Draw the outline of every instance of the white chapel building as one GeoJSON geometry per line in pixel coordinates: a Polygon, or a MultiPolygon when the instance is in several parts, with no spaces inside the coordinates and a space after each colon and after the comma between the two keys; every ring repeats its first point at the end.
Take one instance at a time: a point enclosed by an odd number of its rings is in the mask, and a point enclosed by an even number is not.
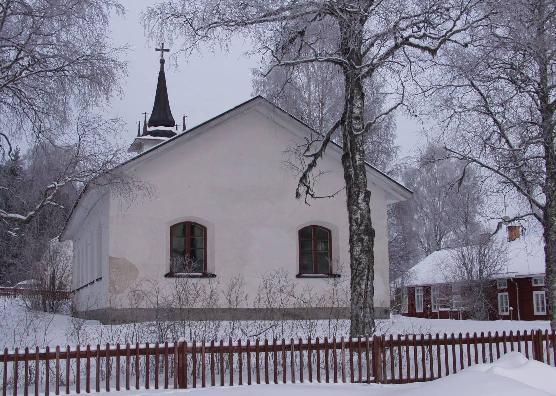
{"type": "MultiPolygon", "coordinates": [[[[129,148],[135,155],[115,170],[144,186],[131,198],[102,183],[88,184],[75,206],[60,239],[73,241],[74,250],[72,287],[74,291],[74,302],[79,316],[113,323],[152,319],[163,311],[170,319],[182,314],[201,319],[231,319],[322,318],[328,314],[326,298],[317,299],[311,308],[295,305],[276,308],[263,307],[255,298],[264,278],[279,273],[290,281],[296,289],[310,289],[314,295],[326,295],[336,279],[349,287],[349,266],[348,219],[340,147],[331,143],[319,164],[318,191],[325,193],[340,192],[332,198],[312,200],[309,205],[295,198],[298,177],[291,166],[292,150],[316,132],[259,95],[191,129],[179,132],[171,112],[167,93],[163,57],[161,57],[155,101],[149,120],[129,148]],[[216,296],[225,294],[230,280],[240,278],[245,292],[238,306],[230,307],[225,298],[214,298],[213,304],[199,306],[188,296],[183,296],[181,307],[170,298],[178,293],[192,293],[210,285],[216,296]]],[[[412,192],[369,164],[367,171],[373,223],[375,230],[375,304],[377,317],[389,315],[389,269],[387,235],[387,205],[410,198],[412,192]]],[[[337,312],[349,318],[349,303],[337,312]]]]}

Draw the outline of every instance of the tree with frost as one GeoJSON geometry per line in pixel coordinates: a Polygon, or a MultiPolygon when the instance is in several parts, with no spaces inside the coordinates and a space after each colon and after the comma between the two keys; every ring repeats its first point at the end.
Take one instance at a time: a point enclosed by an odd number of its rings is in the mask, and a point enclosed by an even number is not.
{"type": "Polygon", "coordinates": [[[470,239],[482,233],[481,217],[484,202],[482,179],[476,170],[469,169],[462,175],[466,162],[452,158],[446,159],[446,151],[438,145],[429,144],[414,162],[403,167],[401,175],[403,181],[414,193],[411,200],[394,204],[389,221],[389,242],[391,273],[393,279],[398,278],[425,256],[441,249],[464,246],[470,243],[470,239]]]}
{"type": "Polygon", "coordinates": [[[513,0],[502,3],[486,1],[484,5],[496,8],[491,23],[473,31],[477,44],[468,48],[449,51],[438,62],[442,70],[435,76],[434,84],[439,90],[441,99],[438,108],[443,108],[447,133],[446,146],[451,155],[490,172],[497,181],[499,191],[505,194],[513,194],[521,209],[514,218],[534,217],[544,228],[544,234],[548,299],[551,310],[551,327],[556,330],[556,115],[556,2],[541,0],[513,0]]]}
{"type": "MultiPolygon", "coordinates": [[[[102,130],[115,126],[115,122],[92,118],[89,112],[90,106],[103,104],[112,94],[117,87],[117,80],[126,66],[117,59],[116,49],[112,48],[107,39],[107,29],[110,12],[122,9],[115,1],[93,0],[3,0],[0,4],[0,122],[2,126],[0,133],[1,162],[10,161],[18,144],[34,147],[47,145],[72,153],[65,157],[68,161],[60,172],[52,175],[32,201],[26,201],[21,210],[11,210],[6,206],[0,206],[0,220],[15,233],[30,222],[46,207],[57,206],[56,195],[67,184],[90,179],[106,170],[102,165],[112,161],[116,151],[108,145],[102,130]],[[92,127],[101,130],[98,140],[92,141],[92,127]],[[90,166],[96,161],[99,167],[94,170],[90,166]]],[[[12,194],[8,186],[0,186],[5,194],[12,194]]]]}
{"type": "Polygon", "coordinates": [[[145,15],[149,31],[163,30],[171,39],[182,39],[181,46],[184,51],[195,50],[201,43],[225,43],[232,35],[241,34],[251,37],[272,61],[271,69],[278,67],[290,68],[303,64],[326,63],[340,71],[343,82],[340,87],[343,92],[341,112],[328,129],[320,131],[308,142],[303,152],[306,161],[299,178],[296,197],[315,198],[319,196],[315,190],[312,176],[334,133],[339,129],[341,133],[342,156],[349,221],[350,262],[351,276],[351,320],[350,335],[355,336],[372,334],[374,330],[374,231],[371,219],[370,192],[367,187],[365,137],[374,127],[400,107],[404,96],[404,84],[392,84],[393,94],[386,107],[371,118],[367,118],[365,112],[366,94],[365,81],[400,81],[399,76],[406,71],[415,51],[435,56],[442,45],[468,39],[461,33],[484,20],[483,10],[477,7],[481,1],[469,0],[463,1],[441,0],[423,1],[323,0],[279,0],[275,1],[253,0],[168,0],[148,9],[145,15]]]}
{"type": "MultiPolygon", "coordinates": [[[[256,71],[254,81],[254,89],[255,93],[263,96],[271,101],[309,126],[316,131],[328,130],[341,115],[344,103],[343,96],[344,92],[342,88],[343,78],[341,70],[330,64],[316,62],[298,65],[290,68],[273,68],[267,75],[256,71]]],[[[384,117],[373,126],[372,132],[365,135],[365,145],[366,161],[379,169],[390,173],[399,148],[395,144],[395,127],[393,113],[388,116],[384,117]]],[[[387,94],[384,85],[369,79],[365,81],[365,90],[367,97],[364,111],[366,119],[373,119],[386,105],[387,94]]],[[[332,140],[339,142],[340,135],[336,133],[332,140]]]]}

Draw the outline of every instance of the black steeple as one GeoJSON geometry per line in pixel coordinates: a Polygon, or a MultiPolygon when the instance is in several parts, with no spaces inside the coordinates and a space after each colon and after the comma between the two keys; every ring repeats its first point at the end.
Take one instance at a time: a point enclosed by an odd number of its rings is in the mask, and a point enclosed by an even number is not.
{"type": "Polygon", "coordinates": [[[162,129],[155,129],[158,127],[169,127],[174,128],[176,124],[171,112],[168,96],[166,82],[164,67],[165,61],[164,56],[164,52],[169,52],[169,49],[164,48],[164,43],[162,43],[161,48],[154,49],[161,52],[159,73],[154,104],[148,123],[148,127],[154,129],[148,131],[144,134],[152,136],[167,137],[171,137],[176,135],[175,131],[162,129]]]}

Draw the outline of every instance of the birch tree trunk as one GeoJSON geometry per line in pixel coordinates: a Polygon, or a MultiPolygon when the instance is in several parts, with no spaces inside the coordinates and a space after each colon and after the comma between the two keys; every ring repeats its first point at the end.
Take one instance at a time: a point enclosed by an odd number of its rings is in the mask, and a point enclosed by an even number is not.
{"type": "Polygon", "coordinates": [[[538,88],[538,105],[540,113],[540,126],[543,143],[545,168],[546,174],[543,189],[545,197],[545,204],[543,210],[543,233],[545,245],[545,275],[548,294],[547,299],[547,304],[550,310],[551,329],[556,330],[556,156],[555,127],[556,99],[552,97],[551,90],[552,71],[550,51],[550,45],[551,37],[548,33],[548,26],[547,12],[551,12],[545,1],[540,1],[536,6],[537,14],[536,42],[538,46],[535,57],[538,68],[539,83],[538,88]]]}
{"type": "Polygon", "coordinates": [[[340,49],[344,57],[348,59],[351,67],[344,67],[345,89],[345,117],[342,123],[343,153],[342,160],[346,189],[347,207],[349,219],[349,236],[350,248],[351,292],[350,337],[371,335],[374,330],[374,236],[375,232],[372,226],[370,203],[371,194],[367,187],[364,135],[365,122],[363,116],[365,101],[365,95],[358,66],[362,64],[363,57],[362,53],[363,23],[359,15],[350,15],[347,22],[340,24],[341,36],[340,49]]]}

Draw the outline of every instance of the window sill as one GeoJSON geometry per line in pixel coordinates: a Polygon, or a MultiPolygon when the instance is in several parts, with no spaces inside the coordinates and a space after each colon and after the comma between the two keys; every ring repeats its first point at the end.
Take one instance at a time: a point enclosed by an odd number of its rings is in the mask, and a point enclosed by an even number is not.
{"type": "Polygon", "coordinates": [[[307,279],[313,278],[317,279],[326,278],[337,278],[341,277],[341,275],[336,273],[324,274],[308,274],[300,273],[296,275],[296,278],[309,278],[307,279]]]}
{"type": "Polygon", "coordinates": [[[215,278],[216,274],[212,273],[204,272],[202,273],[168,273],[163,276],[166,278],[215,278]]]}

